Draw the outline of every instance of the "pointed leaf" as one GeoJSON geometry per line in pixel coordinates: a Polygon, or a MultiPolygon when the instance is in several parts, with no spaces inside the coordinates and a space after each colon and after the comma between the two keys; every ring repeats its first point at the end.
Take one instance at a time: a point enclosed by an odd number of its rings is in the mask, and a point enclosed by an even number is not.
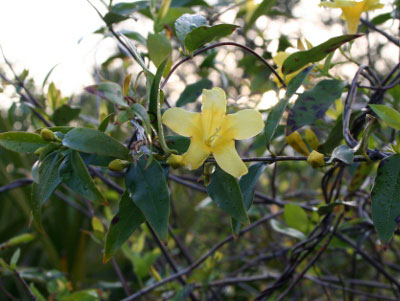
{"type": "Polygon", "coordinates": [[[118,211],[111,221],[109,229],[106,235],[105,242],[105,247],[103,261],[106,262],[114,256],[117,251],[122,245],[141,224],[146,220],[140,209],[136,206],[132,199],[129,197],[129,193],[125,191],[121,198],[118,211]]]}
{"type": "Polygon", "coordinates": [[[305,125],[311,125],[318,119],[322,118],[329,107],[336,99],[340,97],[345,86],[344,82],[337,80],[322,80],[310,90],[306,91],[298,97],[294,106],[290,111],[288,116],[286,134],[287,136],[305,125]]]}
{"type": "Polygon", "coordinates": [[[284,215],[285,221],[288,227],[301,231],[303,233],[307,233],[310,223],[307,215],[305,211],[299,206],[295,204],[286,204],[284,208],[284,215]]]}
{"type": "Polygon", "coordinates": [[[108,203],[104,197],[98,189],[89,173],[85,164],[79,153],[74,150],[72,153],[65,157],[59,169],[59,175],[64,183],[71,189],[89,200],[97,203],[98,204],[108,203]]]}
{"type": "Polygon", "coordinates": [[[197,14],[184,14],[175,21],[175,28],[176,34],[179,40],[180,40],[182,44],[185,44],[185,36],[194,29],[200,26],[204,25],[208,24],[207,23],[206,19],[202,16],[197,14]]]}
{"type": "Polygon", "coordinates": [[[45,146],[49,144],[49,142],[42,139],[40,135],[32,133],[24,132],[5,132],[0,134],[0,145],[9,150],[16,152],[25,152],[32,153],[41,147],[45,146]]]}
{"type": "Polygon", "coordinates": [[[87,153],[95,154],[103,156],[108,156],[123,159],[128,159],[129,151],[126,147],[121,144],[116,140],[100,131],[94,129],[88,128],[75,128],[67,133],[62,141],[63,145],[71,149],[87,153]]]}
{"type": "Polygon", "coordinates": [[[211,183],[207,187],[207,191],[212,200],[223,210],[229,214],[235,219],[242,223],[247,224],[249,223],[249,221],[246,210],[239,184],[236,178],[235,178],[218,167],[217,167],[215,171],[211,176],[211,183]]]}
{"type": "Polygon", "coordinates": [[[197,99],[202,93],[203,89],[211,89],[213,85],[213,83],[209,80],[205,78],[204,78],[199,81],[193,84],[187,85],[177,101],[176,106],[178,106],[179,107],[189,103],[195,102],[197,99]]]}
{"type": "Polygon", "coordinates": [[[156,122],[157,118],[156,119],[157,113],[157,105],[160,100],[159,98],[160,94],[160,89],[159,89],[161,78],[163,74],[167,64],[169,60],[169,57],[168,57],[164,59],[164,60],[160,65],[157,70],[156,74],[151,82],[150,95],[149,111],[155,118],[151,121],[156,122]]]}
{"type": "Polygon", "coordinates": [[[141,210],[155,231],[162,240],[167,239],[169,210],[170,206],[169,195],[167,184],[162,167],[160,165],[154,158],[150,164],[146,169],[147,161],[144,157],[141,157],[136,164],[132,164],[127,173],[126,178],[126,186],[131,198],[134,202],[141,210]]]}
{"type": "Polygon", "coordinates": [[[86,87],[85,90],[90,93],[110,101],[120,106],[124,107],[128,107],[128,105],[124,100],[121,86],[119,84],[112,82],[103,82],[103,83],[86,87]]]}
{"type": "Polygon", "coordinates": [[[335,50],[343,44],[361,36],[362,35],[345,35],[341,36],[335,37],[317,46],[305,51],[300,51],[292,54],[285,60],[283,64],[282,69],[283,74],[289,74],[294,72],[300,69],[310,63],[318,62],[324,58],[330,53],[335,50]]]}
{"type": "Polygon", "coordinates": [[[346,145],[340,145],[333,150],[330,160],[329,159],[328,163],[332,163],[335,159],[340,161],[346,164],[352,164],[354,160],[354,150],[350,148],[346,145]]]}
{"type": "Polygon", "coordinates": [[[63,105],[56,109],[52,117],[54,123],[58,126],[66,125],[67,124],[74,119],[78,117],[80,112],[80,108],[71,108],[71,107],[67,105],[63,105]]]}
{"type": "Polygon", "coordinates": [[[391,238],[396,227],[400,219],[400,155],[396,154],[382,160],[378,168],[377,175],[371,194],[372,204],[372,218],[379,237],[384,245],[388,243],[391,238]]]}
{"type": "Polygon", "coordinates": [[[230,35],[233,31],[239,27],[239,26],[232,24],[220,24],[212,26],[205,25],[198,27],[187,33],[185,37],[184,44],[186,48],[189,52],[193,52],[193,51],[214,40],[230,35]]]}
{"type": "Polygon", "coordinates": [[[384,121],[387,125],[395,129],[396,130],[400,130],[400,113],[396,110],[386,105],[369,104],[370,108],[376,113],[378,117],[384,121]]]}

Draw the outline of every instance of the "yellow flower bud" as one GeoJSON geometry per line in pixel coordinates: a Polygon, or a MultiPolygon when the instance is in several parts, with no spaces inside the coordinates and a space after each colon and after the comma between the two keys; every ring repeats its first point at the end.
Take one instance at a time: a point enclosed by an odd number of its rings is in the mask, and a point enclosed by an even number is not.
{"type": "Polygon", "coordinates": [[[184,165],[183,161],[183,157],[181,155],[177,155],[171,154],[168,158],[166,162],[173,168],[175,169],[180,167],[184,165]]]}
{"type": "Polygon", "coordinates": [[[314,150],[313,150],[308,157],[307,162],[314,168],[321,167],[325,165],[324,155],[314,150]]]}
{"type": "Polygon", "coordinates": [[[54,133],[50,130],[46,128],[45,128],[41,130],[40,134],[43,140],[48,141],[53,141],[57,140],[57,139],[54,133]]]}
{"type": "Polygon", "coordinates": [[[124,160],[116,159],[112,161],[111,161],[108,166],[109,169],[115,171],[121,171],[130,165],[130,162],[124,160]]]}

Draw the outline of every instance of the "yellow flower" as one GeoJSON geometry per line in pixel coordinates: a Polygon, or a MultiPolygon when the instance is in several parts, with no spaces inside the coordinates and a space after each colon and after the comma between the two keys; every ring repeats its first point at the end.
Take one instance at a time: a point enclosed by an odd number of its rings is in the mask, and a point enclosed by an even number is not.
{"type": "Polygon", "coordinates": [[[321,167],[325,165],[324,155],[314,150],[310,153],[310,154],[307,159],[308,163],[314,168],[321,167]]]}
{"type": "Polygon", "coordinates": [[[379,0],[369,0],[357,1],[353,0],[353,1],[349,0],[345,1],[346,0],[336,0],[333,2],[328,2],[328,1],[320,3],[320,6],[323,6],[335,8],[342,8],[342,16],[346,21],[349,34],[354,34],[356,33],[361,14],[364,12],[381,8],[385,5],[379,3],[379,0]]]}
{"type": "Polygon", "coordinates": [[[211,153],[213,155],[218,165],[226,172],[235,177],[240,177],[248,172],[247,168],[239,156],[235,148],[235,139],[239,140],[251,138],[261,132],[265,126],[261,115],[258,111],[251,109],[242,110],[234,114],[226,115],[226,107],[227,103],[225,93],[221,88],[214,88],[210,90],[203,89],[202,106],[202,113],[197,113],[185,111],[181,108],[169,108],[163,115],[162,120],[165,125],[178,134],[183,136],[190,137],[191,142],[188,150],[181,157],[174,155],[174,161],[179,161],[190,170],[199,168],[211,153]]]}

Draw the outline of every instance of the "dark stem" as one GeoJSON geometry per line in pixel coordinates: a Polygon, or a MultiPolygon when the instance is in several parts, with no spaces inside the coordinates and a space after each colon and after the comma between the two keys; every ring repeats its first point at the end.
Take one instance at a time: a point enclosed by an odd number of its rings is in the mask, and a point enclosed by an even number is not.
{"type": "Polygon", "coordinates": [[[128,296],[131,294],[126,280],[125,279],[114,257],[111,260],[111,262],[113,266],[113,268],[119,279],[124,289],[126,296],[128,296]]]}

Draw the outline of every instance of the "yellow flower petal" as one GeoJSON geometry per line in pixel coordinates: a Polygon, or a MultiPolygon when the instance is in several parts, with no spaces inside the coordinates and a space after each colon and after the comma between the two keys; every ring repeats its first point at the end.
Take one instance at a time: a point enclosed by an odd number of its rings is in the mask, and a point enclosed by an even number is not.
{"type": "Polygon", "coordinates": [[[191,138],[191,141],[188,149],[187,152],[182,155],[182,162],[189,170],[193,170],[199,168],[207,158],[210,153],[210,152],[206,147],[202,140],[199,137],[195,136],[191,138]]]}
{"type": "Polygon", "coordinates": [[[202,103],[203,103],[201,116],[202,114],[203,137],[205,141],[210,137],[216,134],[220,127],[225,116],[227,103],[226,98],[225,92],[220,88],[216,87],[210,90],[204,89],[202,103]]]}
{"type": "Polygon", "coordinates": [[[236,150],[234,140],[231,140],[231,142],[219,148],[213,152],[214,157],[218,165],[226,172],[230,174],[235,177],[239,177],[245,174],[247,174],[248,170],[246,166],[241,159],[236,150]]]}
{"type": "Polygon", "coordinates": [[[289,57],[290,53],[288,53],[280,51],[280,52],[277,53],[273,58],[274,63],[280,67],[282,66],[287,57],[289,57]]]}
{"type": "Polygon", "coordinates": [[[234,114],[230,114],[226,116],[223,122],[221,131],[221,135],[224,136],[228,135],[235,139],[239,140],[246,139],[253,137],[260,133],[264,129],[264,123],[261,115],[258,111],[251,109],[247,109],[238,112],[234,114]]]}
{"type": "Polygon", "coordinates": [[[171,130],[180,135],[188,137],[201,133],[201,127],[200,123],[201,115],[198,113],[189,112],[184,110],[180,108],[170,108],[163,114],[162,118],[162,122],[171,129],[171,130]]]}
{"type": "Polygon", "coordinates": [[[323,154],[318,152],[314,150],[310,153],[310,154],[307,159],[308,163],[314,168],[321,167],[325,165],[324,155],[323,154]]]}

